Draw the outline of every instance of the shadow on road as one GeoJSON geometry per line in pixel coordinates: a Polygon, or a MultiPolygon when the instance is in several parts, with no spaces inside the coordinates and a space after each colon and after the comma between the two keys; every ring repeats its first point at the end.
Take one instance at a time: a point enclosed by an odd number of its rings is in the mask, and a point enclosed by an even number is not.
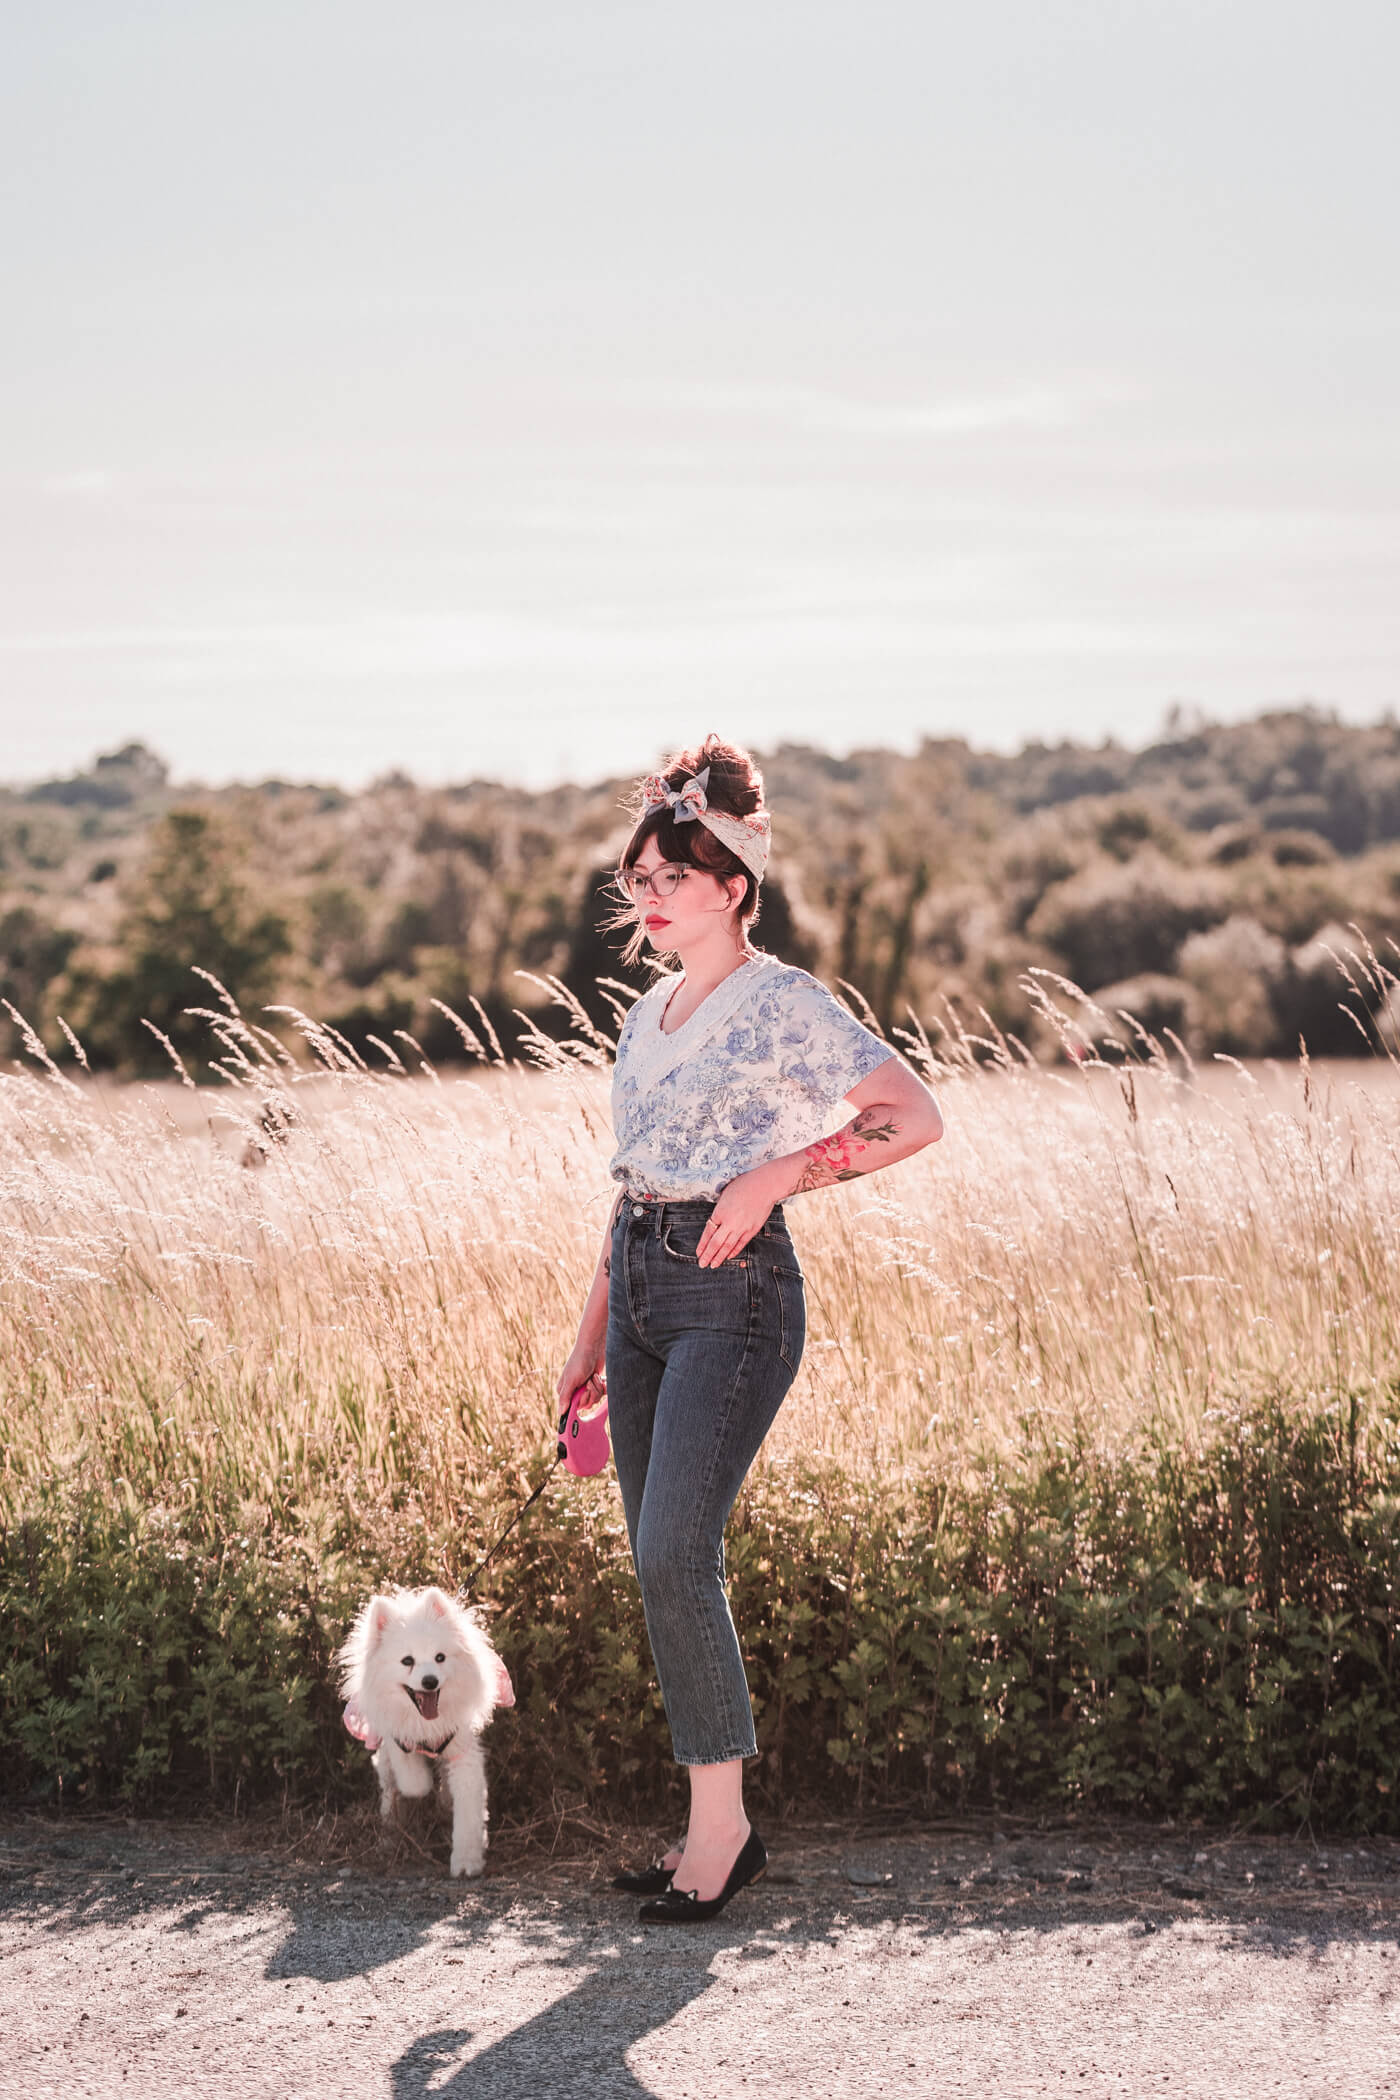
{"type": "MultiPolygon", "coordinates": [[[[491,2044],[472,2053],[472,2028],[437,2029],[418,2038],[390,2068],[393,2100],[417,2100],[429,2093],[459,2100],[489,2100],[496,2094],[548,2092],[552,2100],[568,2100],[574,2093],[613,2100],[652,2093],[628,2069],[624,2057],[639,2041],[660,2030],[717,1983],[716,1959],[726,1952],[754,1965],[770,1961],[779,1950],[772,1944],[754,1944],[752,1930],[737,1922],[663,1938],[628,1928],[618,1943],[588,1951],[586,1971],[562,1997],[491,2044]]],[[[564,1957],[557,1966],[577,1969],[577,1957],[564,1957]]],[[[826,1939],[823,1932],[803,1937],[826,1939]]]]}

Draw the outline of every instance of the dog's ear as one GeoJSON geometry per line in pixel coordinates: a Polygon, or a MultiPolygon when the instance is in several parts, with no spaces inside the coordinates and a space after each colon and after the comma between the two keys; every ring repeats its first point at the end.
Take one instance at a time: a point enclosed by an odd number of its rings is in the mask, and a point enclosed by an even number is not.
{"type": "Polygon", "coordinates": [[[440,1588],[433,1586],[426,1590],[424,1600],[435,1617],[443,1618],[451,1615],[453,1608],[451,1602],[440,1588]]]}
{"type": "Polygon", "coordinates": [[[381,1596],[374,1596],[367,1604],[365,1614],[369,1648],[373,1648],[382,1637],[394,1615],[389,1600],[381,1596]]]}

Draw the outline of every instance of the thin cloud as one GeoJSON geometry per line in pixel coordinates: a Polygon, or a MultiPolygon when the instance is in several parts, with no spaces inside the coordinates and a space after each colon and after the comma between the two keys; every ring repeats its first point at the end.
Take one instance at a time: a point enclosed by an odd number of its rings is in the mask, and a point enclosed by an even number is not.
{"type": "Polygon", "coordinates": [[[1066,396],[1049,390],[1036,390],[1000,396],[951,398],[924,404],[870,404],[817,393],[796,396],[791,405],[792,418],[807,427],[860,435],[883,436],[952,436],[1019,428],[1060,428],[1074,421],[1076,412],[1066,396]]]}
{"type": "Polygon", "coordinates": [[[93,500],[101,498],[110,493],[113,486],[113,477],[106,471],[94,469],[53,474],[43,478],[40,484],[43,495],[61,499],[93,500]]]}
{"type": "Polygon", "coordinates": [[[674,390],[669,397],[673,404],[715,414],[759,419],[817,432],[869,437],[947,437],[1015,429],[1053,429],[1066,427],[1079,419],[1083,405],[1061,390],[1033,388],[988,395],[947,396],[929,401],[875,402],[813,389],[701,388],[674,390]]]}

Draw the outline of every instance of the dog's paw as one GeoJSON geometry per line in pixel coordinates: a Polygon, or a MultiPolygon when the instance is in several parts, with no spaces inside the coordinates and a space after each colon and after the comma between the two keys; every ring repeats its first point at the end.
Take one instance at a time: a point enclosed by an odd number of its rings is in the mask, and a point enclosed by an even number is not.
{"type": "Polygon", "coordinates": [[[450,1866],[450,1877],[455,1878],[477,1878],[484,1872],[484,1857],[479,1854],[461,1854],[454,1852],[451,1857],[450,1866]]]}

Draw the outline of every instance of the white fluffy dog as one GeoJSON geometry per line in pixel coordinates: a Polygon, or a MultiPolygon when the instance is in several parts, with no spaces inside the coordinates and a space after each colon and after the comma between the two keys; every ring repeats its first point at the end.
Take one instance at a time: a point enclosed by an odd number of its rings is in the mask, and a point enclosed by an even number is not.
{"type": "Polygon", "coordinates": [[[485,1861],[487,1795],[485,1765],[479,1734],[497,1707],[515,1704],[510,1678],[475,1616],[438,1587],[395,1590],[369,1598],[335,1659],[341,1675],[346,1727],[371,1750],[380,1786],[381,1815],[391,1818],[398,1796],[427,1797],[439,1774],[451,1799],[453,1815],[450,1875],[480,1875],[485,1861]]]}

